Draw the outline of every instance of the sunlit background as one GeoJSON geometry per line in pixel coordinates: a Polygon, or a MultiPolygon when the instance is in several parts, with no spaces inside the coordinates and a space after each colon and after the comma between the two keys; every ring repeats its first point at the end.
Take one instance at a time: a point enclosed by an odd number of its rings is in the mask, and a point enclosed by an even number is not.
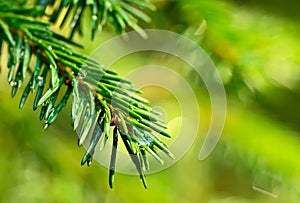
{"type": "MultiPolygon", "coordinates": [[[[2,70],[0,85],[0,202],[7,202],[129,202],[173,202],[188,203],[205,202],[209,203],[288,202],[300,202],[300,106],[300,40],[299,36],[300,4],[292,0],[281,1],[235,0],[152,0],[158,10],[151,14],[152,22],[141,27],[168,30],[183,34],[200,45],[213,60],[224,82],[228,102],[227,117],[222,137],[216,148],[208,158],[202,161],[198,159],[199,151],[209,125],[211,109],[209,96],[202,80],[195,77],[195,73],[187,68],[185,64],[170,56],[155,53],[139,54],[126,57],[111,67],[123,76],[143,65],[160,64],[170,68],[182,75],[197,94],[201,115],[200,126],[197,138],[185,156],[174,165],[158,173],[147,176],[148,190],[144,189],[138,177],[117,173],[115,179],[115,186],[112,191],[108,185],[108,170],[96,162],[90,167],[79,165],[85,150],[77,146],[77,134],[72,131],[70,101],[56,122],[46,131],[42,131],[42,124],[38,118],[38,112],[32,111],[32,97],[21,111],[17,108],[21,95],[20,91],[14,99],[10,98],[10,88],[6,81],[5,70],[2,70]]],[[[164,112],[171,131],[176,131],[177,125],[173,119],[179,116],[178,104],[172,95],[165,91],[150,87],[144,89],[145,96],[156,106],[161,106],[164,112]]],[[[85,45],[84,53],[90,54],[106,40],[115,36],[108,28],[96,37],[94,43],[76,36],[75,40],[85,45]]]]}

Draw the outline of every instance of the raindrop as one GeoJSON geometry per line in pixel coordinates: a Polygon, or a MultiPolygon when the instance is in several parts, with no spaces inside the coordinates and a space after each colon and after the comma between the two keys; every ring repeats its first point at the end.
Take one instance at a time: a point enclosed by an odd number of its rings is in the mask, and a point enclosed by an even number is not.
{"type": "Polygon", "coordinates": [[[12,86],[16,86],[17,84],[17,82],[13,81],[11,81],[10,84],[12,86]]]}
{"type": "Polygon", "coordinates": [[[97,16],[95,15],[93,15],[92,18],[92,20],[97,20],[97,16]]]}
{"type": "Polygon", "coordinates": [[[110,10],[112,9],[112,5],[108,0],[105,5],[109,11],[110,10]]]}
{"type": "Polygon", "coordinates": [[[81,69],[79,73],[79,76],[83,78],[87,76],[88,72],[84,69],[81,69]]]}
{"type": "Polygon", "coordinates": [[[37,80],[38,78],[38,82],[39,86],[41,86],[44,80],[43,77],[39,76],[38,76],[37,80]]]}

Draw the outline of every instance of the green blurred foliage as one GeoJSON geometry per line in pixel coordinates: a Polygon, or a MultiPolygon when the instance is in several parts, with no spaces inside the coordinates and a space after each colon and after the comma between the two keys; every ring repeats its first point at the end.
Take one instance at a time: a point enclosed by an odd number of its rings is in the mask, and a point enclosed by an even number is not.
{"type": "MultiPolygon", "coordinates": [[[[171,59],[152,57],[182,74],[191,83],[201,99],[198,104],[201,111],[201,127],[197,140],[189,151],[178,163],[159,173],[148,176],[149,190],[144,190],[137,177],[121,174],[116,175],[115,190],[110,190],[107,183],[107,170],[95,162],[90,168],[80,166],[80,161],[85,149],[77,147],[77,134],[71,130],[70,108],[66,108],[61,116],[49,130],[42,132],[37,113],[33,112],[29,100],[21,112],[18,108],[18,99],[9,98],[8,85],[5,83],[6,79],[2,73],[0,85],[0,145],[1,149],[0,164],[0,202],[7,202],[188,202],[228,203],[269,202],[299,202],[300,178],[299,150],[300,138],[299,95],[300,67],[299,12],[300,5],[295,1],[263,1],[249,0],[245,1],[197,0],[159,0],[153,1],[158,9],[152,16],[152,24],[143,26],[175,31],[182,33],[203,47],[215,63],[224,81],[228,98],[228,108],[226,124],[222,138],[214,152],[204,161],[198,161],[198,154],[210,121],[210,104],[207,92],[201,81],[192,79],[193,73],[181,70],[184,65],[171,59]]],[[[130,57],[116,64],[114,69],[124,75],[135,68],[154,61],[148,54],[130,57]]],[[[163,106],[170,117],[177,116],[174,100],[153,90],[145,91],[147,97],[155,104],[163,106]]],[[[114,36],[108,32],[105,32],[96,37],[95,42],[84,41],[86,53],[90,53],[105,40],[114,36]]],[[[77,36],[77,41],[83,41],[77,36]]]]}

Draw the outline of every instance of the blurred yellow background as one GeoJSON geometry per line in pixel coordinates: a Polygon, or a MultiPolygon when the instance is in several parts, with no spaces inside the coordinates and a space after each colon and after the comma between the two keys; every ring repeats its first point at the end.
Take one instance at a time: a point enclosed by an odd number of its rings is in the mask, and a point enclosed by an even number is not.
{"type": "MultiPolygon", "coordinates": [[[[85,152],[84,148],[77,147],[77,133],[72,131],[70,101],[56,122],[46,131],[42,131],[42,124],[38,118],[38,113],[32,111],[32,98],[29,99],[22,110],[17,109],[21,92],[14,99],[10,98],[10,89],[4,70],[1,75],[0,90],[0,202],[7,202],[129,202],[155,202],[206,203],[300,202],[299,192],[300,188],[300,110],[299,106],[300,92],[300,39],[299,14],[300,4],[296,1],[263,1],[249,0],[245,1],[205,0],[152,0],[157,7],[157,11],[151,14],[152,22],[141,27],[169,30],[185,35],[199,44],[213,60],[224,82],[228,102],[227,117],[222,137],[213,153],[203,161],[198,160],[199,151],[210,122],[210,100],[202,80],[194,80],[192,71],[183,71],[183,64],[169,56],[157,57],[154,53],[129,56],[121,60],[111,68],[123,75],[142,65],[156,62],[172,68],[187,79],[199,97],[199,108],[201,112],[200,128],[198,138],[191,148],[179,162],[163,171],[147,176],[148,190],[144,189],[138,177],[116,173],[115,189],[108,189],[108,170],[96,162],[90,167],[80,166],[81,157],[85,152]]],[[[178,115],[178,106],[175,99],[163,91],[149,88],[144,90],[145,96],[155,105],[163,106],[164,110],[168,116],[167,122],[178,115]]],[[[85,53],[89,54],[106,40],[115,36],[109,31],[105,31],[96,37],[94,42],[76,36],[75,40],[83,44],[85,53]]]]}

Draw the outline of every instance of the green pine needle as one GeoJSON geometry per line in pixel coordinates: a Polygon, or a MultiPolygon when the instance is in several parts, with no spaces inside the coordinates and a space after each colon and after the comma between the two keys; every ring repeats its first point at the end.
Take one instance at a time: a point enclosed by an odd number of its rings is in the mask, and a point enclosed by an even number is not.
{"type": "Polygon", "coordinates": [[[139,19],[149,22],[150,18],[139,9],[155,10],[153,6],[142,0],[60,0],[57,8],[53,8],[55,2],[51,0],[38,0],[35,7],[28,5],[25,0],[11,1],[0,0],[0,54],[2,54],[3,43],[8,44],[7,54],[8,81],[12,88],[12,97],[16,94],[29,74],[30,79],[25,86],[20,100],[19,107],[23,107],[29,95],[34,92],[33,111],[40,107],[40,119],[45,121],[44,129],[54,122],[68,101],[72,97],[72,126],[79,134],[78,144],[89,143],[88,149],[80,164],[91,164],[96,147],[104,147],[112,132],[113,145],[109,173],[109,187],[113,187],[117,154],[118,138],[121,138],[139,174],[144,187],[147,187],[145,175],[145,170],[150,169],[147,157],[149,153],[161,163],[165,162],[158,156],[158,150],[165,152],[169,157],[174,158],[167,145],[162,142],[159,136],[171,137],[165,130],[166,126],[159,119],[160,114],[151,108],[148,101],[137,95],[142,93],[133,87],[131,81],[120,78],[114,71],[106,69],[98,62],[72,49],[70,45],[80,47],[82,46],[67,38],[52,31],[49,27],[51,23],[57,21],[63,9],[69,7],[63,19],[61,26],[67,23],[67,19],[70,18],[71,38],[75,32],[81,32],[82,15],[89,7],[91,18],[91,34],[93,39],[98,28],[108,24],[113,26],[118,32],[123,33],[128,26],[139,30],[137,23],[139,19]],[[52,7],[52,13],[46,16],[45,11],[47,7],[52,7]],[[58,101],[58,95],[64,90],[62,98],[58,101]],[[49,20],[44,21],[40,20],[39,16],[49,20]]]}
{"type": "MultiPolygon", "coordinates": [[[[64,8],[67,8],[67,11],[64,15],[60,27],[67,25],[70,27],[71,31],[69,37],[71,40],[76,32],[80,35],[82,35],[82,31],[83,17],[86,12],[89,16],[91,39],[94,39],[95,35],[98,30],[102,30],[103,27],[107,25],[111,26],[119,34],[124,33],[127,27],[130,27],[135,30],[139,32],[141,36],[146,37],[145,33],[142,30],[138,25],[138,21],[141,20],[146,22],[150,22],[151,18],[143,11],[148,10],[152,11],[156,8],[146,1],[142,0],[73,0],[60,0],[56,7],[52,8],[52,12],[49,14],[51,23],[52,22],[56,23],[61,15],[62,17],[64,8]]],[[[45,11],[47,7],[53,7],[53,1],[47,0],[37,0],[37,6],[45,11]]]]}

